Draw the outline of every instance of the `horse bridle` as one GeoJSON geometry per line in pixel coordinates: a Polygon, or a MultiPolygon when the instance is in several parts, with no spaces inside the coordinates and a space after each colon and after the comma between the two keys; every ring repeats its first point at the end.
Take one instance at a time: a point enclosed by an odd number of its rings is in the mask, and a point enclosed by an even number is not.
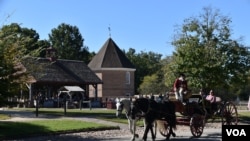
{"type": "Polygon", "coordinates": [[[118,112],[122,112],[123,108],[123,105],[125,104],[121,103],[120,104],[120,105],[118,109],[117,110],[118,112]]]}

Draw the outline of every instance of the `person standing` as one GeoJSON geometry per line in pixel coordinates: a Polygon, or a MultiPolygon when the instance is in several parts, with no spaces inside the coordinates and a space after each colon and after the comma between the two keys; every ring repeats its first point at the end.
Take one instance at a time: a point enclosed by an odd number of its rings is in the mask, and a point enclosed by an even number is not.
{"type": "Polygon", "coordinates": [[[201,95],[202,99],[206,99],[206,94],[203,88],[201,88],[199,94],[201,95]]]}
{"type": "Polygon", "coordinates": [[[183,101],[183,95],[186,94],[187,94],[188,88],[187,82],[185,78],[185,76],[182,72],[176,80],[175,79],[174,86],[174,91],[176,99],[179,100],[184,104],[185,104],[183,101]]]}

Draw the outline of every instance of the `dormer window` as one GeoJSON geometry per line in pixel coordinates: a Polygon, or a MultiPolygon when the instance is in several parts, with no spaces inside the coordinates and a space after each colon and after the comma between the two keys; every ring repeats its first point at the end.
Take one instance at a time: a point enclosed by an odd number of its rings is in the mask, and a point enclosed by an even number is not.
{"type": "Polygon", "coordinates": [[[130,72],[126,72],[126,84],[130,84],[130,72]]]}

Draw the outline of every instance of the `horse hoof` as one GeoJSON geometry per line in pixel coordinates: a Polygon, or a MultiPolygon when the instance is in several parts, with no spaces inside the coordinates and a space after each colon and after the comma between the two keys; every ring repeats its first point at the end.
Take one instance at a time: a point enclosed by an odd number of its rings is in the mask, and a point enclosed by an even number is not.
{"type": "Polygon", "coordinates": [[[176,137],[176,134],[175,133],[171,134],[174,136],[172,137],[176,137]]]}
{"type": "Polygon", "coordinates": [[[139,135],[137,134],[134,135],[136,136],[134,137],[139,138],[139,135]]]}

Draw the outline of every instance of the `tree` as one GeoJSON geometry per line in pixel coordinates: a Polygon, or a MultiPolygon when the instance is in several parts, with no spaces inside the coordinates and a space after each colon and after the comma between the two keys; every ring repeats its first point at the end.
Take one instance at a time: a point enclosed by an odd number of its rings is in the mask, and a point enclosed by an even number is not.
{"type": "Polygon", "coordinates": [[[21,60],[24,55],[26,51],[26,48],[22,45],[24,45],[24,41],[28,41],[22,36],[20,36],[20,32],[16,32],[21,28],[15,24],[13,24],[9,26],[4,26],[0,31],[0,77],[1,99],[2,99],[10,95],[12,90],[17,90],[14,86],[16,81],[18,81],[22,75],[22,69],[19,64],[20,64],[21,60]]]}
{"type": "Polygon", "coordinates": [[[27,56],[36,56],[40,53],[39,50],[40,50],[37,43],[39,36],[36,32],[36,31],[32,29],[24,28],[20,27],[20,25],[16,23],[11,23],[13,24],[3,26],[0,30],[0,81],[1,97],[7,97],[12,95],[10,94],[17,94],[20,87],[26,82],[27,78],[27,72],[22,65],[22,60],[27,56]]]}
{"type": "Polygon", "coordinates": [[[14,42],[12,43],[19,42],[19,45],[17,46],[22,46],[25,50],[24,54],[29,54],[35,57],[36,56],[38,56],[39,55],[34,53],[38,50],[39,50],[39,45],[37,44],[39,39],[39,35],[35,30],[22,27],[19,24],[15,23],[11,23],[13,24],[3,26],[1,29],[2,34],[1,35],[2,40],[6,40],[7,37],[9,41],[10,42],[14,42]],[[11,41],[10,39],[11,37],[11,41]]]}
{"type": "MultiPolygon", "coordinates": [[[[173,55],[173,60],[165,69],[167,74],[171,74],[172,78],[180,72],[185,73],[189,81],[189,85],[193,86],[195,88],[205,88],[221,90],[225,91],[229,91],[233,85],[242,86],[246,84],[250,61],[249,57],[249,53],[246,48],[235,40],[231,39],[232,31],[229,25],[231,23],[231,19],[227,17],[220,14],[219,10],[214,10],[210,7],[203,7],[204,13],[197,17],[192,17],[184,20],[184,25],[183,23],[182,28],[178,29],[172,44],[176,47],[176,51],[173,55]]],[[[168,85],[172,85],[169,80],[167,80],[166,83],[168,85]]]]}
{"type": "Polygon", "coordinates": [[[93,52],[90,53],[88,49],[90,49],[86,46],[80,50],[79,55],[79,60],[83,60],[86,64],[88,64],[96,54],[97,53],[93,52]]]}
{"type": "Polygon", "coordinates": [[[135,77],[135,85],[136,93],[138,93],[142,90],[140,89],[139,91],[139,88],[142,83],[145,76],[150,76],[162,69],[160,68],[162,67],[160,62],[161,58],[161,56],[163,55],[152,52],[145,52],[141,51],[140,53],[136,53],[135,49],[130,48],[128,52],[126,53],[125,53],[129,60],[134,64],[136,68],[135,77]]]}
{"type": "Polygon", "coordinates": [[[37,53],[37,57],[40,57],[45,58],[46,56],[46,49],[49,47],[51,47],[51,45],[49,41],[47,40],[40,40],[37,42],[37,46],[38,45],[40,49],[39,53],[37,53]]]}
{"type": "Polygon", "coordinates": [[[54,48],[57,50],[57,54],[58,58],[62,59],[79,60],[83,60],[84,58],[84,62],[89,62],[89,58],[91,57],[85,57],[90,55],[88,51],[88,47],[83,47],[83,42],[84,40],[81,35],[79,30],[76,26],[72,26],[68,24],[62,23],[56,28],[52,29],[51,34],[49,34],[49,40],[54,48]]]}
{"type": "Polygon", "coordinates": [[[151,75],[148,75],[144,77],[142,82],[139,87],[138,90],[140,94],[165,94],[165,93],[167,89],[167,88],[164,84],[164,80],[161,73],[163,71],[158,71],[158,72],[151,75]]]}

